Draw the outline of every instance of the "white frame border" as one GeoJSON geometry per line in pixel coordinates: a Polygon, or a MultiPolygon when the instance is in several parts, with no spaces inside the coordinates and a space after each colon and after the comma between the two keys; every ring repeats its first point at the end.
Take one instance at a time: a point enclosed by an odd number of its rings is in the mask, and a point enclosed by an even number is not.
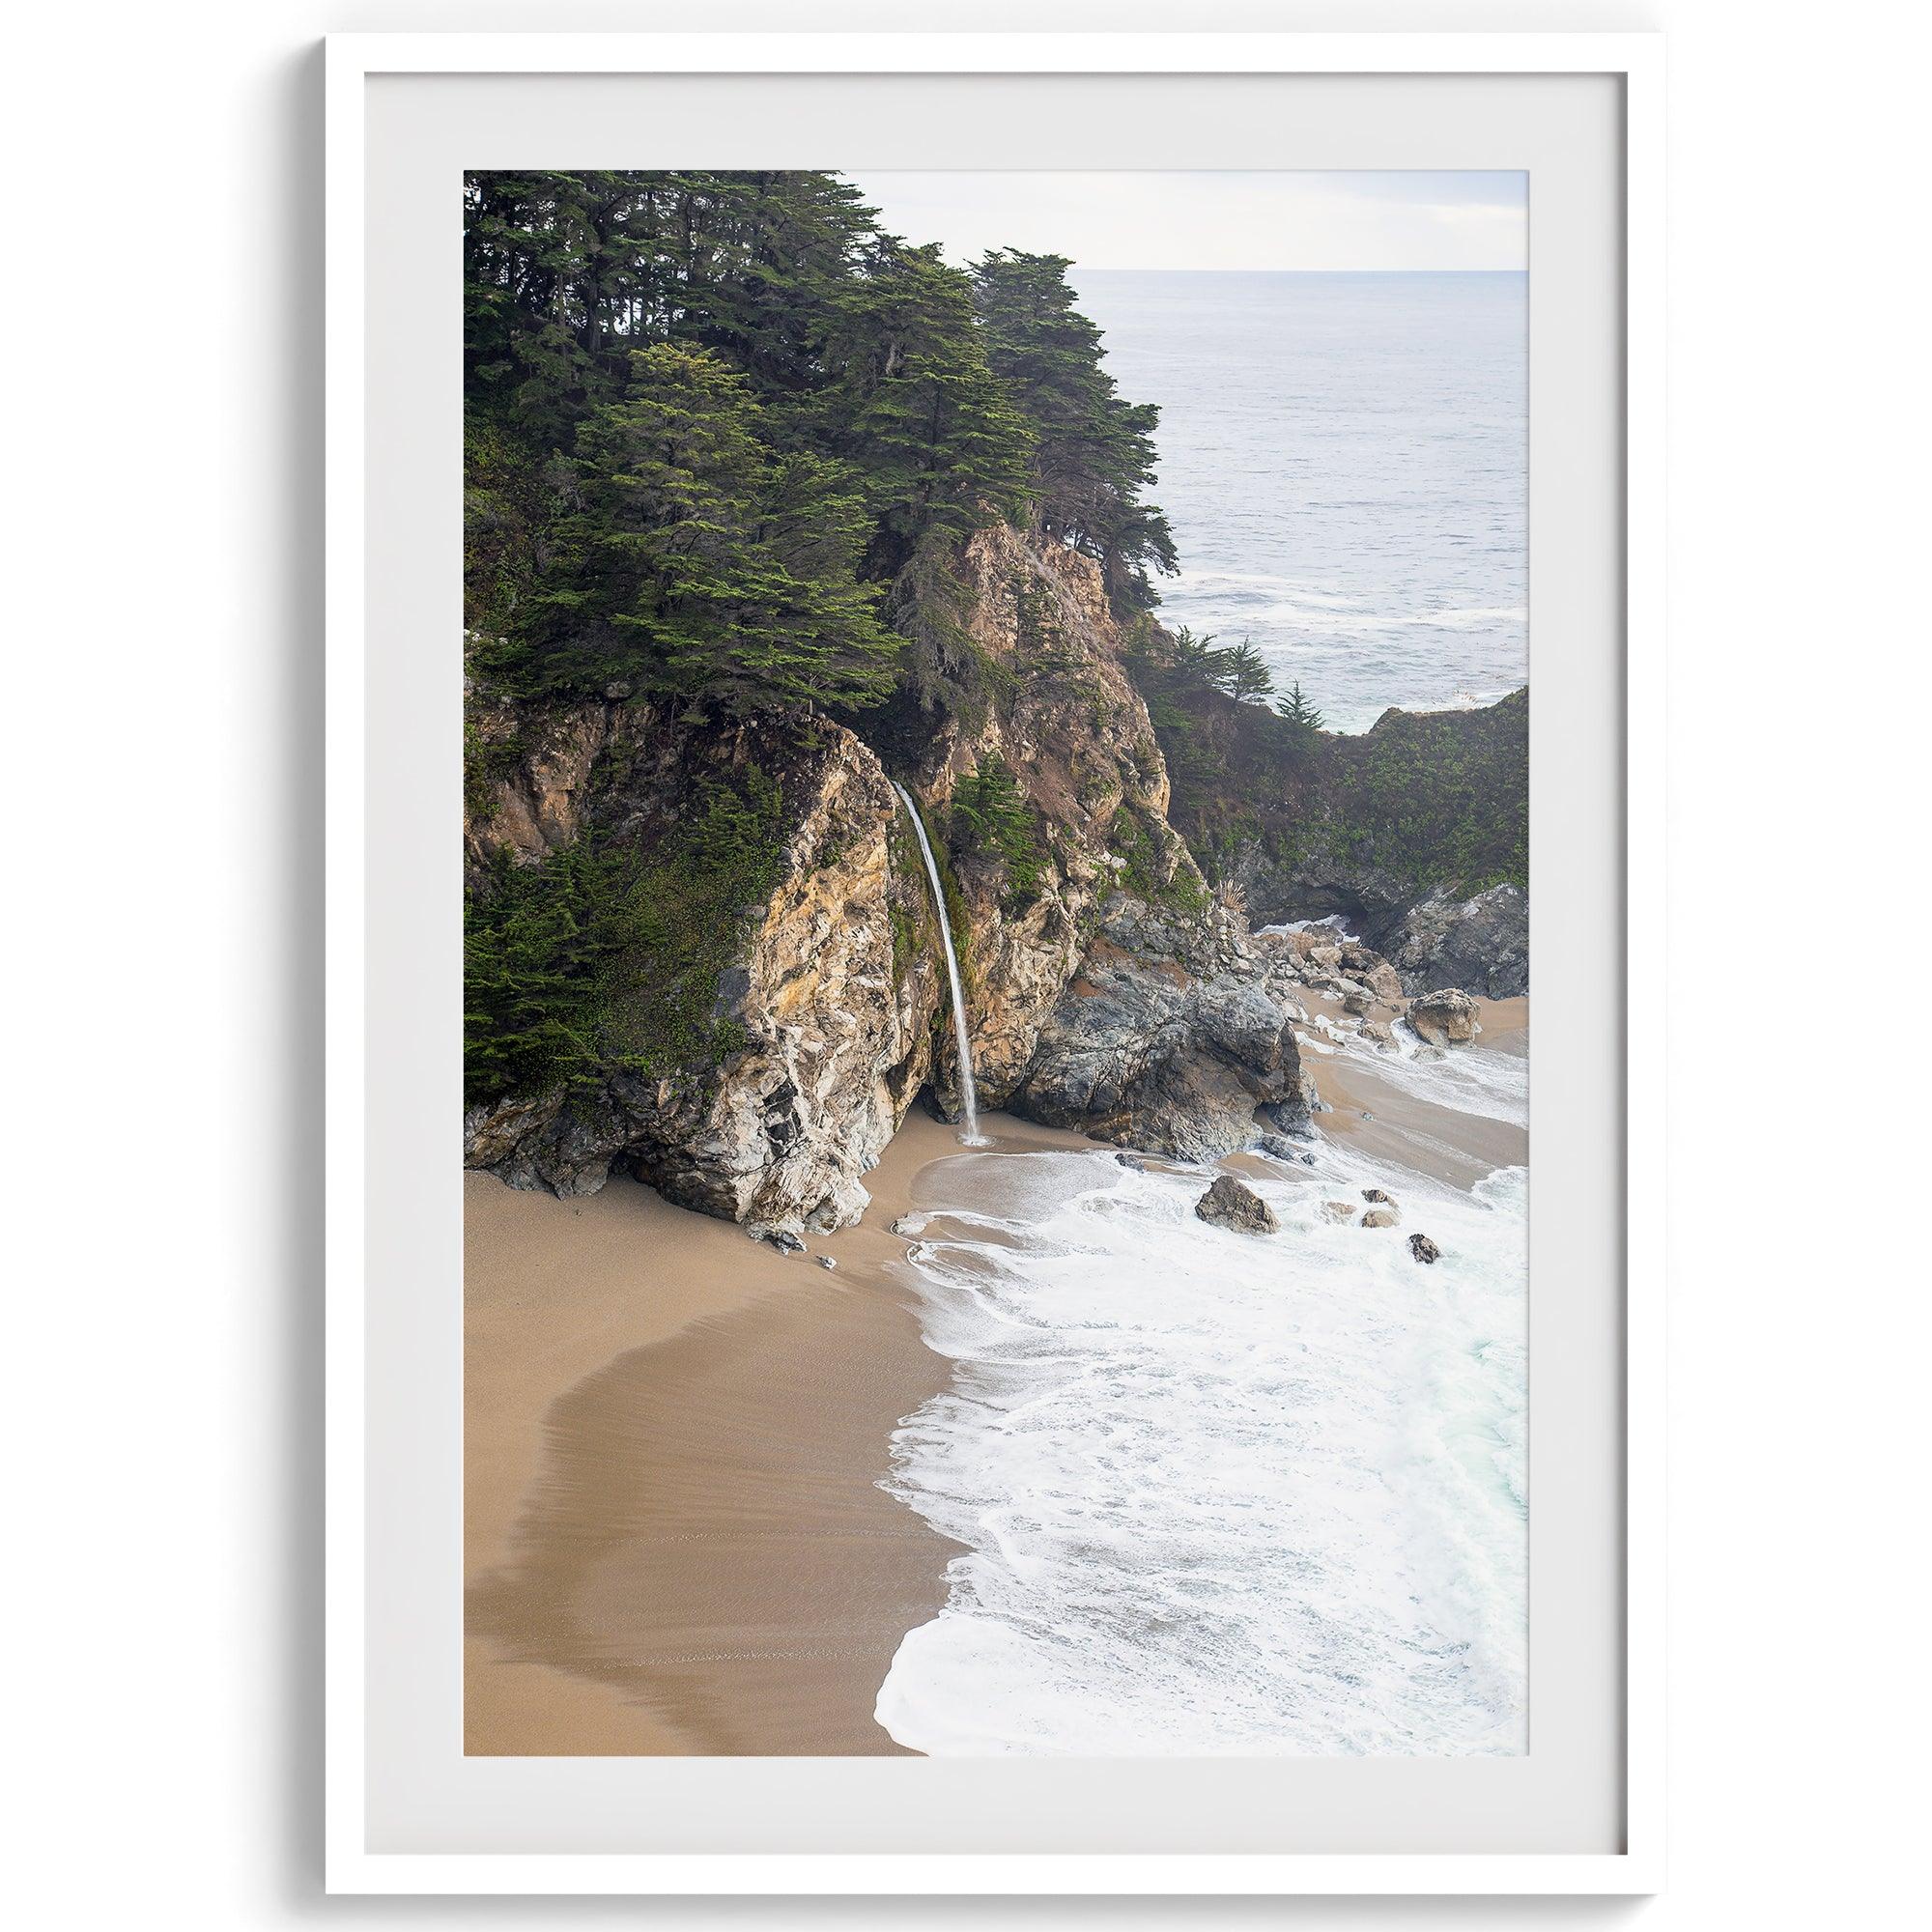
{"type": "Polygon", "coordinates": [[[1029,1894],[1653,1893],[1663,1879],[1664,1492],[1664,731],[1660,708],[1626,704],[1627,1092],[1649,1095],[1640,1134],[1630,1112],[1626,1145],[1625,1851],[1621,1854],[372,1854],[364,1846],[364,87],[374,73],[1614,73],[1626,83],[1626,692],[1663,688],[1664,623],[1663,43],[1653,34],[331,34],[327,41],[326,1888],[331,1894],[1029,1894]]]}

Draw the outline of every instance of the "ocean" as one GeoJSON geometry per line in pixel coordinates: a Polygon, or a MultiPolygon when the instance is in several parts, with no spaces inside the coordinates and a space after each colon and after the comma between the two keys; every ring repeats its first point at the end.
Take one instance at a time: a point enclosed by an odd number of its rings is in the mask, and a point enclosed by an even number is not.
{"type": "Polygon", "coordinates": [[[1527,275],[1518,272],[1075,271],[1080,305],[1104,331],[1109,368],[1127,399],[1160,406],[1158,479],[1151,493],[1170,517],[1183,569],[1178,578],[1156,580],[1163,621],[1259,648],[1283,690],[1297,680],[1334,730],[1364,731],[1385,708],[1438,709],[1488,703],[1527,681],[1527,275]]]}
{"type": "MultiPolygon", "coordinates": [[[[878,1696],[876,1718],[897,1742],[932,1755],[1496,1755],[1526,1749],[1527,1413],[1527,1170],[1511,1164],[1463,1188],[1327,1138],[1312,1144],[1315,1162],[1244,1177],[1277,1212],[1282,1232],[1262,1239],[1208,1226],[1192,1213],[1208,1173],[1132,1169],[1096,1151],[961,1152],[922,1177],[930,1214],[912,1255],[923,1333],[952,1366],[952,1385],[900,1424],[888,1488],[968,1551],[951,1564],[946,1608],[905,1636],[878,1696]],[[1328,1222],[1320,1204],[1372,1187],[1396,1196],[1403,1225],[1382,1231],[1328,1222]],[[1435,1266],[1417,1265],[1406,1241],[1425,1230],[1443,1250],[1435,1266]]],[[[1432,1101],[1520,1108],[1527,1062],[1473,1045],[1432,1101]]]]}
{"type": "MultiPolygon", "coordinates": [[[[1332,1132],[1248,1180],[1275,1209],[1282,1232],[1261,1239],[1206,1225],[1192,1213],[1209,1171],[1125,1167],[1108,1151],[963,1151],[922,1175],[923,1228],[907,1261],[926,1342],[952,1364],[952,1384],[895,1432],[890,1490],[961,1546],[941,1613],[904,1636],[877,1698],[876,1719],[901,1745],[935,1755],[1508,1755],[1527,1748],[1527,1167],[1468,1151],[1526,1142],[1529,1068],[1522,1037],[1427,1055],[1407,1037],[1392,1054],[1318,1020],[1301,1037],[1318,1083],[1333,1067],[1374,1094],[1378,1149],[1332,1132]],[[1397,1229],[1334,1224],[1321,1206],[1379,1188],[1402,1204],[1397,1229]],[[1406,1238],[1420,1230],[1440,1245],[1440,1262],[1419,1266],[1406,1238]]],[[[1488,702],[1526,681],[1526,280],[1518,274],[1083,273],[1074,278],[1126,396],[1161,405],[1159,486],[1185,568],[1162,584],[1164,620],[1258,646],[1284,690],[1297,680],[1333,728],[1362,731],[1387,708],[1435,709],[1488,702]]]]}

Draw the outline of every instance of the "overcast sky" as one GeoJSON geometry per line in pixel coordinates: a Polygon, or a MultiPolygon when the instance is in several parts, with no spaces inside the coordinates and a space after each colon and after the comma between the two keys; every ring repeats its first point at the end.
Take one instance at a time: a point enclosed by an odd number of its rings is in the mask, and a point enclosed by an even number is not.
{"type": "Polygon", "coordinates": [[[1527,175],[1516,172],[1205,172],[1013,173],[982,172],[858,173],[849,176],[880,212],[884,227],[916,242],[940,242],[950,261],[962,266],[995,246],[1063,254],[1087,269],[1520,270],[1527,266],[1527,175]]]}

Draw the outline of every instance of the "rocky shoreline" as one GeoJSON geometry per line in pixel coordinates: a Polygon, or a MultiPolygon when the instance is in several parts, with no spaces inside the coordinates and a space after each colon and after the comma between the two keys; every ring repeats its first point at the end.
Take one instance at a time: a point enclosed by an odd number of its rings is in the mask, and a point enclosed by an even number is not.
{"type": "Polygon", "coordinates": [[[981,1105],[1156,1155],[1199,1163],[1309,1133],[1321,1103],[1296,1031],[1346,1024],[1383,1047],[1400,1020],[1425,1040],[1455,1039],[1455,1002],[1469,990],[1499,998],[1526,981],[1526,898],[1512,885],[1467,896],[1374,872],[1281,875],[1249,858],[1213,889],[1169,817],[1169,772],[1096,567],[1084,555],[997,525],[969,544],[971,639],[1004,694],[978,718],[942,710],[896,771],[852,730],[823,716],[713,723],[611,690],[601,703],[523,708],[472,688],[466,849],[471,892],[486,899],[503,876],[553,866],[576,848],[641,860],[671,850],[704,801],[754,781],[783,803],[770,878],[736,909],[699,1043],[653,1037],[649,983],[611,1000],[611,1049],[595,1078],[482,1097],[465,1111],[465,1164],[566,1197],[594,1193],[613,1172],[633,1175],[676,1203],[772,1236],[849,1227],[868,1204],[864,1177],[922,1094],[947,1119],[957,1116],[957,1065],[946,1015],[945,964],[929,889],[893,784],[896,778],[919,805],[946,877],[981,1105]],[[1343,912],[1365,932],[1258,930],[1250,906],[1275,920],[1343,912]],[[1340,1003],[1340,1019],[1311,1017],[1309,991],[1340,1003]]]}

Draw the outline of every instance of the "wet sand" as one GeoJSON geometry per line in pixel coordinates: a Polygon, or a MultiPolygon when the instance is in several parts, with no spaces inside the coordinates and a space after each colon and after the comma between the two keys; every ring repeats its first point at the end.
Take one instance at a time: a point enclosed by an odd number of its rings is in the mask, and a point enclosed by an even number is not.
{"type": "MultiPolygon", "coordinates": [[[[905,1242],[889,1233],[923,1165],[959,1150],[955,1131],[920,1114],[909,1119],[867,1182],[874,1200],[860,1227],[810,1239],[811,1256],[781,1256],[728,1225],[668,1206],[647,1188],[620,1179],[575,1203],[509,1189],[490,1176],[466,1176],[466,1749],[472,1754],[872,1754],[899,1750],[872,1718],[873,1701],[902,1634],[939,1610],[952,1545],[880,1489],[892,1429],[945,1382],[945,1364],[922,1344],[901,1269],[905,1242]]],[[[1004,1146],[1080,1145],[1079,1140],[995,1117],[985,1123],[1004,1146]]]]}
{"type": "MultiPolygon", "coordinates": [[[[1466,1189],[1498,1167],[1528,1163],[1528,1129],[1444,1107],[1403,1090],[1366,1055],[1315,1052],[1305,1043],[1310,1036],[1297,1029],[1319,1094],[1331,1110],[1317,1117],[1319,1130],[1377,1157],[1392,1160],[1466,1189]]],[[[1480,1032],[1473,1043],[1445,1049],[1450,1056],[1485,1051],[1528,1054],[1527,999],[1477,1000],[1480,1032]]],[[[1299,996],[1310,1010],[1350,1025],[1338,1003],[1305,990],[1299,996]]]]}

